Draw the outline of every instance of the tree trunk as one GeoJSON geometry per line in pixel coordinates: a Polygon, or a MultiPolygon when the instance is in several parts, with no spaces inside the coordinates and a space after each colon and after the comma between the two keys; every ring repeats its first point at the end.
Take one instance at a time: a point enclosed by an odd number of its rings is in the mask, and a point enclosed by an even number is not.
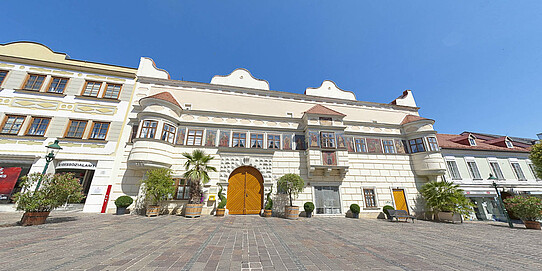
{"type": "Polygon", "coordinates": [[[290,192],[289,196],[290,202],[290,206],[293,206],[292,197],[290,192]]]}

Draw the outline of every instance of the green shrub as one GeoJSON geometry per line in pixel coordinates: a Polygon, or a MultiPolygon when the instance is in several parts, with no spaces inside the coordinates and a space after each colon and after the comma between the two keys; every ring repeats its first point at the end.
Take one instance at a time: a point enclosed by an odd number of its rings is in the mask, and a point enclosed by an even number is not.
{"type": "Polygon", "coordinates": [[[146,185],[144,188],[146,200],[150,201],[152,205],[159,205],[162,201],[167,199],[171,195],[175,192],[174,181],[172,178],[170,169],[162,168],[158,168],[150,170],[146,173],[147,178],[141,182],[146,185]]]}
{"type": "Polygon", "coordinates": [[[350,211],[355,214],[359,214],[360,212],[360,206],[357,204],[351,204],[350,207],[350,211]]]}
{"type": "Polygon", "coordinates": [[[306,213],[312,213],[314,211],[315,207],[313,203],[311,202],[306,202],[304,205],[304,209],[306,213]]]}
{"type": "Polygon", "coordinates": [[[272,186],[271,189],[269,193],[267,193],[266,199],[267,201],[265,206],[265,210],[272,210],[273,206],[273,200],[271,199],[271,195],[273,190],[272,186]]]}
{"type": "Polygon", "coordinates": [[[471,212],[473,205],[469,199],[465,197],[462,190],[458,188],[459,186],[451,182],[441,181],[433,181],[423,185],[421,189],[421,194],[425,200],[428,207],[435,213],[442,211],[443,212],[451,212],[466,215],[471,212]]]}
{"type": "Polygon", "coordinates": [[[224,197],[223,192],[222,194],[223,188],[221,184],[218,184],[220,187],[218,194],[219,200],[220,198],[220,203],[219,203],[217,208],[222,209],[227,205],[227,200],[225,196],[224,197]]]}
{"type": "Polygon", "coordinates": [[[299,193],[304,190],[304,181],[299,175],[291,173],[283,175],[280,179],[279,179],[277,184],[279,188],[280,189],[286,192],[289,196],[290,205],[288,206],[293,206],[293,198],[296,198],[299,193]]]}
{"type": "Polygon", "coordinates": [[[120,208],[125,208],[129,206],[133,203],[133,200],[130,196],[124,195],[119,197],[115,200],[115,205],[120,208]]]}
{"type": "Polygon", "coordinates": [[[532,196],[526,196],[520,195],[522,196],[515,196],[511,198],[508,198],[504,200],[507,209],[516,215],[516,216],[525,221],[534,221],[542,219],[542,199],[532,196]]]}
{"type": "Polygon", "coordinates": [[[388,217],[389,215],[388,209],[389,210],[394,210],[394,207],[389,205],[387,205],[383,207],[383,211],[388,217]]]}

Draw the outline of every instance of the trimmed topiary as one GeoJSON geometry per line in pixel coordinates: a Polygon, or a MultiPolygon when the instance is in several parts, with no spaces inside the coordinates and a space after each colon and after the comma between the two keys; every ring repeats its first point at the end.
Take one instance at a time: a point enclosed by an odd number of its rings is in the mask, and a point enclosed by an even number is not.
{"type": "Polygon", "coordinates": [[[389,215],[388,209],[389,210],[394,210],[394,207],[389,205],[387,205],[383,207],[383,211],[388,217],[389,215]]]}
{"type": "Polygon", "coordinates": [[[350,211],[355,214],[359,214],[360,212],[360,206],[357,204],[351,204],[350,207],[350,211]]]}
{"type": "Polygon", "coordinates": [[[124,208],[125,208],[129,206],[133,203],[133,199],[129,196],[124,195],[119,197],[115,200],[115,204],[117,207],[124,208]]]}
{"type": "Polygon", "coordinates": [[[304,209],[306,213],[312,213],[314,211],[315,207],[313,203],[311,202],[306,202],[304,205],[304,209]]]}

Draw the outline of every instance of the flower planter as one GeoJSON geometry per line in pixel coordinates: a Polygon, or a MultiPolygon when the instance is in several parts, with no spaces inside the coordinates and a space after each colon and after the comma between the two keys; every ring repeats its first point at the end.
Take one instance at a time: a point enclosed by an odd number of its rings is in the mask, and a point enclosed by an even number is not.
{"type": "Polygon", "coordinates": [[[225,208],[217,208],[215,215],[218,216],[224,216],[225,212],[225,208]]]}
{"type": "Polygon", "coordinates": [[[51,212],[48,211],[44,212],[26,212],[24,213],[20,223],[24,226],[40,225],[45,223],[46,220],[50,213],[51,212]]]}
{"type": "Polygon", "coordinates": [[[453,223],[458,222],[463,222],[460,214],[451,212],[438,212],[437,216],[439,221],[445,222],[449,222],[453,223]]]}
{"type": "Polygon", "coordinates": [[[196,217],[200,217],[202,212],[203,204],[187,204],[186,207],[185,213],[185,217],[189,217],[192,218],[196,217]]]}
{"type": "Polygon", "coordinates": [[[359,213],[352,213],[352,218],[359,219],[359,213]]]}
{"type": "Polygon", "coordinates": [[[288,219],[297,220],[299,216],[299,207],[297,206],[285,206],[285,217],[288,219]]]}
{"type": "Polygon", "coordinates": [[[540,222],[536,221],[523,221],[524,224],[527,229],[530,229],[541,230],[541,227],[540,222]]]}
{"type": "Polygon", "coordinates": [[[271,217],[272,215],[272,210],[269,210],[265,209],[263,215],[265,217],[271,217]]]}
{"type": "Polygon", "coordinates": [[[148,207],[147,205],[146,216],[150,217],[154,216],[158,216],[160,212],[160,206],[158,205],[149,205],[148,207]]]}
{"type": "Polygon", "coordinates": [[[117,207],[116,211],[116,215],[124,215],[126,213],[127,207],[117,207]]]}

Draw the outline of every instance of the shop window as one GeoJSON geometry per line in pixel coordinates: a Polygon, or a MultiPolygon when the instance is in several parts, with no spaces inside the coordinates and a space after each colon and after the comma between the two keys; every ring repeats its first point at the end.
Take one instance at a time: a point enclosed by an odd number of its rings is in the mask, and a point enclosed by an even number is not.
{"type": "Polygon", "coordinates": [[[321,136],[322,148],[335,148],[336,144],[335,143],[335,134],[332,132],[321,132],[321,136]]]}
{"type": "Polygon", "coordinates": [[[384,151],[384,153],[391,154],[397,153],[395,147],[393,140],[382,140],[384,151]]]}
{"type": "Polygon", "coordinates": [[[46,77],[45,75],[41,75],[29,74],[27,77],[27,78],[23,87],[24,90],[39,91],[41,88],[44,82],[46,77]]]}
{"type": "Polygon", "coordinates": [[[327,152],[323,151],[322,154],[323,165],[332,166],[337,165],[337,162],[335,152],[327,152]]]}
{"type": "Polygon", "coordinates": [[[8,72],[6,71],[4,71],[0,70],[0,86],[1,86],[3,82],[6,77],[8,72]]]}
{"type": "Polygon", "coordinates": [[[316,214],[340,214],[341,212],[340,204],[339,187],[337,186],[314,186],[315,196],[315,204],[316,214]]]}
{"type": "Polygon", "coordinates": [[[165,123],[164,124],[161,139],[170,143],[174,143],[175,138],[176,128],[172,125],[165,123]]]}
{"type": "Polygon", "coordinates": [[[513,162],[515,163],[511,163],[513,169],[516,177],[517,177],[517,179],[521,181],[525,181],[526,179],[526,178],[521,168],[519,163],[513,162]]]}
{"type": "Polygon", "coordinates": [[[103,98],[118,99],[121,89],[121,85],[119,84],[114,84],[106,83],[105,91],[103,97],[103,98]]]}
{"type": "Polygon", "coordinates": [[[97,97],[101,87],[102,83],[100,82],[86,81],[85,87],[83,89],[82,95],[84,96],[97,97]]]}
{"type": "Polygon", "coordinates": [[[87,121],[75,120],[70,120],[67,131],[66,132],[65,137],[70,138],[77,138],[81,139],[83,136],[83,134],[87,124],[87,121]]]}
{"type": "Polygon", "coordinates": [[[174,178],[175,192],[173,198],[177,200],[188,200],[189,198],[189,185],[186,179],[180,178],[174,178]]]}
{"type": "Polygon", "coordinates": [[[110,123],[104,122],[93,122],[93,127],[91,131],[90,139],[105,140],[108,132],[108,130],[110,123]]]}
{"type": "Polygon", "coordinates": [[[490,162],[490,166],[493,174],[498,180],[503,180],[505,179],[498,163],[498,162],[494,161],[496,162],[490,162]]]}
{"type": "Polygon", "coordinates": [[[268,142],[267,140],[268,149],[280,149],[280,136],[278,135],[268,135],[268,142]]]}
{"type": "Polygon", "coordinates": [[[367,152],[367,148],[365,139],[363,138],[355,138],[355,151],[358,152],[367,152]]]}
{"type": "Polygon", "coordinates": [[[156,121],[145,120],[143,123],[142,128],[140,134],[140,138],[155,138],[156,131],[158,122],[156,121]]]}
{"type": "Polygon", "coordinates": [[[452,180],[460,180],[461,178],[461,176],[457,166],[456,161],[446,161],[447,166],[450,177],[451,175],[452,180]]]}
{"type": "Polygon", "coordinates": [[[482,178],[480,173],[477,167],[477,165],[475,161],[467,161],[467,166],[468,166],[471,177],[475,180],[481,180],[482,178]]]}
{"type": "Polygon", "coordinates": [[[373,189],[364,188],[363,191],[365,203],[365,207],[377,207],[376,197],[375,192],[375,190],[373,189]]]}
{"type": "Polygon", "coordinates": [[[246,144],[246,133],[238,133],[234,132],[233,135],[233,137],[232,146],[235,147],[245,148],[246,144]]]}
{"type": "Polygon", "coordinates": [[[423,138],[418,138],[407,141],[409,142],[409,144],[411,153],[424,152],[425,152],[425,148],[423,142],[423,138]]]}
{"type": "Polygon", "coordinates": [[[50,122],[50,118],[34,117],[32,120],[31,124],[28,129],[26,134],[28,135],[35,136],[44,136],[50,122]]]}
{"type": "Polygon", "coordinates": [[[203,139],[203,130],[188,130],[187,142],[186,145],[201,146],[203,139]]]}
{"type": "Polygon", "coordinates": [[[263,134],[252,134],[251,132],[251,148],[263,148],[263,134]]]}
{"type": "Polygon", "coordinates": [[[67,78],[53,77],[51,80],[47,89],[47,92],[51,93],[55,93],[62,94],[64,91],[66,87],[68,80],[67,78]]]}
{"type": "Polygon", "coordinates": [[[436,137],[427,137],[428,147],[429,147],[429,151],[439,151],[439,148],[436,137]]]}
{"type": "Polygon", "coordinates": [[[4,120],[0,133],[5,134],[17,135],[18,134],[23,123],[24,123],[25,117],[23,116],[7,115],[4,120]]]}

